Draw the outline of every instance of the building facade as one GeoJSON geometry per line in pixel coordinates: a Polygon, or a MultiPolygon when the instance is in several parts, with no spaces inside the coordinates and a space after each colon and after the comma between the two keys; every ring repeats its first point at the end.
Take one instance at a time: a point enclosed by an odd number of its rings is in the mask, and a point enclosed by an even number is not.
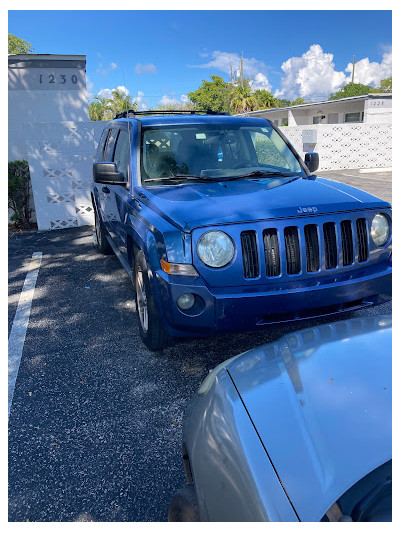
{"type": "Polygon", "coordinates": [[[90,194],[90,187],[93,159],[103,126],[100,122],[89,121],[87,90],[86,85],[86,55],[44,55],[28,54],[24,55],[8,55],[9,111],[9,133],[8,160],[28,160],[36,219],[39,230],[63,228],[89,224],[93,224],[93,210],[90,194]]]}
{"type": "Polygon", "coordinates": [[[263,117],[269,119],[278,126],[287,126],[292,127],[308,125],[329,124],[364,123],[391,123],[392,119],[392,94],[386,93],[375,93],[366,95],[351,97],[334,100],[328,100],[315,103],[310,103],[278,108],[274,108],[249,112],[245,115],[263,117]]]}

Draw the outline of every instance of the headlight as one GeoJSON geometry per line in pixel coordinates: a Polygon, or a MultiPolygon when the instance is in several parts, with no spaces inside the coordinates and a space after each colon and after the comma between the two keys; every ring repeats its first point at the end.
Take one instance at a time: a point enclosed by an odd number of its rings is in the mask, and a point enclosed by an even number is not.
{"type": "Polygon", "coordinates": [[[382,214],[377,214],[372,221],[370,234],[374,242],[377,246],[383,246],[388,240],[390,236],[390,227],[388,218],[382,214]]]}
{"type": "Polygon", "coordinates": [[[228,264],[232,259],[234,255],[234,245],[231,238],[225,233],[221,231],[210,231],[203,234],[200,238],[197,245],[197,252],[201,261],[208,266],[215,268],[219,268],[228,264]]]}

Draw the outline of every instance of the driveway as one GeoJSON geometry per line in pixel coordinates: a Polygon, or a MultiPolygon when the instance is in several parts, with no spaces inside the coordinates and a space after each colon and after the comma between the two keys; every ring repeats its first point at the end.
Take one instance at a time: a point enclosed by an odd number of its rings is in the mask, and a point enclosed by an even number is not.
{"type": "MultiPolygon", "coordinates": [[[[301,324],[198,340],[186,340],[155,355],[143,346],[138,333],[133,292],[129,278],[114,256],[101,256],[92,245],[92,228],[85,227],[51,232],[15,234],[9,239],[10,307],[9,326],[12,322],[32,252],[42,252],[43,256],[36,284],[28,327],[9,420],[9,521],[166,521],[169,499],[185,480],[180,457],[182,418],[186,404],[210,369],[228,357],[278,338],[288,332],[322,322],[308,321],[301,324]]],[[[356,312],[356,317],[391,312],[391,303],[356,312]]]]}

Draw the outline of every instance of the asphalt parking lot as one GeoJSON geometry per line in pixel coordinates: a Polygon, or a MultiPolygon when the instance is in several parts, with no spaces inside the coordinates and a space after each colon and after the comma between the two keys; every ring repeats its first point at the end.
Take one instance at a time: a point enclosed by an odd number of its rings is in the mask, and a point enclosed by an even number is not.
{"type": "MultiPolygon", "coordinates": [[[[210,369],[228,357],[276,339],[288,332],[323,322],[309,321],[294,325],[252,332],[226,335],[210,339],[188,339],[157,354],[149,353],[140,340],[135,313],[134,295],[130,280],[115,256],[101,256],[92,244],[92,227],[84,227],[50,232],[34,232],[10,235],[9,244],[9,332],[13,321],[20,294],[33,252],[42,252],[43,256],[32,304],[31,313],[9,419],[9,521],[166,521],[169,499],[185,480],[180,456],[182,419],[186,404],[210,369]]],[[[390,174],[378,178],[349,172],[360,188],[372,180],[375,194],[390,200],[390,174]],[[375,189],[381,181],[381,193],[375,189]]],[[[352,317],[391,312],[391,304],[387,303],[374,308],[355,312],[352,317]]]]}

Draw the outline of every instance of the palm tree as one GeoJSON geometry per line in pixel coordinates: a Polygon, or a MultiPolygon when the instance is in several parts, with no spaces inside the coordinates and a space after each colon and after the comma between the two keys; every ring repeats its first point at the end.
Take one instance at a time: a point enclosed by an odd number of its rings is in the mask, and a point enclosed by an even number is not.
{"type": "Polygon", "coordinates": [[[93,111],[98,118],[94,120],[110,120],[113,118],[112,111],[113,113],[112,106],[112,99],[98,95],[95,96],[89,107],[89,113],[90,111],[90,106],[94,104],[92,107],[93,111]]]}
{"type": "Polygon", "coordinates": [[[231,97],[230,105],[236,113],[251,111],[255,105],[255,100],[251,93],[251,88],[248,84],[241,86],[240,85],[235,87],[232,98],[231,97]]]}
{"type": "Polygon", "coordinates": [[[114,116],[119,113],[129,110],[138,110],[138,105],[136,101],[128,94],[126,92],[119,89],[113,89],[112,94],[111,105],[114,112],[114,116]]]}

